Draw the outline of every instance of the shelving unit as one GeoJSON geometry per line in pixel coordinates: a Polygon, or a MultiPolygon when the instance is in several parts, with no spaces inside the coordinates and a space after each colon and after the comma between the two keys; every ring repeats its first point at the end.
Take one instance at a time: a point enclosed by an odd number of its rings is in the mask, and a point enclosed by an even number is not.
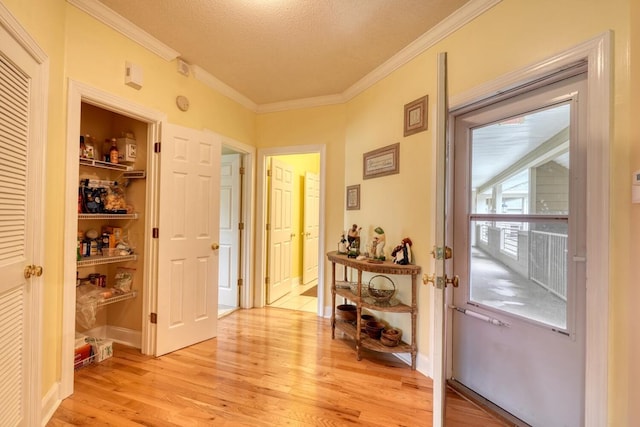
{"type": "Polygon", "coordinates": [[[77,264],[78,268],[105,264],[109,264],[130,261],[137,261],[137,255],[133,254],[123,255],[108,256],[98,255],[89,257],[85,257],[78,261],[77,264]]]}
{"type": "Polygon", "coordinates": [[[103,307],[115,303],[127,300],[136,298],[137,294],[137,290],[132,290],[132,291],[106,298],[102,300],[97,303],[97,307],[103,307]]]}
{"type": "Polygon", "coordinates": [[[366,348],[377,352],[394,353],[411,353],[411,369],[415,371],[417,350],[416,339],[416,329],[418,309],[417,304],[417,277],[421,270],[421,266],[411,265],[398,265],[389,261],[372,263],[365,260],[357,260],[338,253],[334,251],[327,254],[328,259],[332,264],[332,312],[331,316],[332,336],[335,340],[335,330],[337,329],[355,341],[356,347],[357,359],[361,361],[361,348],[366,348]],[[378,340],[373,339],[362,333],[361,316],[363,308],[381,312],[406,313],[411,315],[411,343],[401,341],[398,345],[393,347],[385,346],[378,340]],[[402,275],[411,275],[411,301],[410,305],[399,302],[392,304],[379,304],[365,294],[367,290],[362,287],[362,272],[369,272],[377,274],[402,275]],[[356,324],[337,319],[335,313],[337,295],[353,302],[356,307],[356,324]],[[355,285],[347,280],[347,268],[351,268],[357,271],[357,281],[355,285]],[[336,264],[344,266],[344,280],[336,280],[336,264]]]}
{"type": "Polygon", "coordinates": [[[140,216],[136,213],[126,214],[98,214],[78,213],[78,220],[109,220],[128,219],[135,220],[140,216]]]}
{"type": "Polygon", "coordinates": [[[133,167],[128,165],[110,163],[93,159],[83,158],[79,158],[80,165],[88,166],[105,169],[121,171],[129,171],[133,170],[133,167]]]}

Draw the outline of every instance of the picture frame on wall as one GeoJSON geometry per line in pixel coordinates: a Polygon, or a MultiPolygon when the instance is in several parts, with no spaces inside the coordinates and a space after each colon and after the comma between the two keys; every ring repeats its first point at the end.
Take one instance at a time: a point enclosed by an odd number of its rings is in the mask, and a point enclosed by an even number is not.
{"type": "Polygon", "coordinates": [[[355,185],[346,186],[346,210],[360,210],[360,184],[355,185]]]}
{"type": "Polygon", "coordinates": [[[399,173],[399,149],[400,143],[390,145],[363,154],[363,179],[367,179],[390,175],[399,173]]]}
{"type": "Polygon", "coordinates": [[[428,112],[427,108],[428,102],[428,94],[409,103],[405,104],[404,109],[404,135],[405,137],[428,129],[428,112]]]}

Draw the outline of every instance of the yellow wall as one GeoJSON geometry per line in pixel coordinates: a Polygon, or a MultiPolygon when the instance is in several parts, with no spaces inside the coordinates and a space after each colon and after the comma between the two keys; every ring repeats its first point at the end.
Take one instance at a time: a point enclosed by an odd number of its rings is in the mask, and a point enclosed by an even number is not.
{"type": "MultiPolygon", "coordinates": [[[[433,242],[433,135],[436,53],[448,51],[450,94],[455,96],[506,73],[548,57],[611,29],[614,33],[612,103],[610,270],[609,425],[640,425],[639,388],[640,333],[630,317],[640,296],[637,279],[640,275],[640,265],[635,258],[640,249],[640,207],[630,204],[630,172],[640,168],[639,130],[635,124],[640,113],[640,74],[630,72],[629,53],[638,53],[640,11],[637,3],[629,0],[505,0],[346,104],[256,115],[193,79],[177,74],[175,63],[168,63],[84,14],[63,0],[1,0],[50,57],[50,71],[46,184],[47,202],[45,257],[43,346],[49,356],[43,359],[43,394],[60,379],[58,370],[61,338],[62,248],[65,207],[63,201],[66,128],[66,78],[71,78],[167,114],[171,122],[196,128],[207,128],[258,148],[321,144],[327,147],[326,227],[325,246],[332,249],[349,223],[362,224],[365,239],[375,225],[385,228],[388,250],[406,235],[413,239],[415,260],[427,273],[431,268],[430,249],[433,242]],[[400,141],[400,174],[362,181],[362,153],[400,141]],[[406,138],[402,136],[403,105],[425,94],[429,94],[429,130],[406,138]],[[122,84],[125,59],[143,66],[144,86],[139,92],[122,84]],[[344,211],[345,186],[361,183],[361,210],[344,211]],[[178,112],[173,101],[178,94],[189,96],[192,106],[188,113],[178,112]]],[[[419,354],[429,355],[429,304],[427,288],[420,287],[419,354]]],[[[404,320],[390,319],[406,330],[404,320]]]]}
{"type": "Polygon", "coordinates": [[[294,168],[294,188],[292,220],[292,228],[295,234],[292,246],[292,265],[291,278],[298,279],[302,285],[303,259],[304,223],[304,201],[305,179],[305,172],[309,172],[319,174],[320,164],[320,154],[310,153],[312,154],[298,154],[275,156],[280,160],[290,165],[294,168]]]}

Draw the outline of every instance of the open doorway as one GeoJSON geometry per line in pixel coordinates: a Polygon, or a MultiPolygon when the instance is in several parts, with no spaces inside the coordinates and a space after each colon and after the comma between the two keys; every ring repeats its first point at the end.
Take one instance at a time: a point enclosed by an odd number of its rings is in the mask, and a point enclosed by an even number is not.
{"type": "Polygon", "coordinates": [[[258,151],[258,183],[259,189],[257,211],[258,230],[262,230],[257,237],[256,306],[267,306],[312,312],[322,315],[323,299],[323,271],[321,259],[323,227],[324,146],[305,146],[258,151]]]}
{"type": "Polygon", "coordinates": [[[218,291],[218,318],[228,314],[241,307],[247,308],[251,306],[250,289],[246,286],[247,278],[251,276],[249,258],[249,250],[251,246],[250,237],[252,202],[252,191],[253,149],[238,142],[223,140],[221,153],[220,220],[220,235],[218,291]]]}

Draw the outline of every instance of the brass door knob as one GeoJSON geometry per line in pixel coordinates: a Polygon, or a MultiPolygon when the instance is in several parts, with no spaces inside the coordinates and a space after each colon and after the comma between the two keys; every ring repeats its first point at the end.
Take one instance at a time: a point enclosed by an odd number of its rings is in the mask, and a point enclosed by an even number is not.
{"type": "Polygon", "coordinates": [[[212,243],[211,248],[213,250],[218,250],[220,246],[219,245],[218,243],[212,243]]]}
{"type": "Polygon", "coordinates": [[[427,284],[430,283],[435,286],[435,273],[428,274],[424,273],[422,277],[423,284],[427,284]]]}
{"type": "Polygon", "coordinates": [[[43,266],[29,265],[25,267],[24,272],[24,276],[27,280],[28,279],[34,276],[38,277],[42,276],[43,272],[43,266]]]}

